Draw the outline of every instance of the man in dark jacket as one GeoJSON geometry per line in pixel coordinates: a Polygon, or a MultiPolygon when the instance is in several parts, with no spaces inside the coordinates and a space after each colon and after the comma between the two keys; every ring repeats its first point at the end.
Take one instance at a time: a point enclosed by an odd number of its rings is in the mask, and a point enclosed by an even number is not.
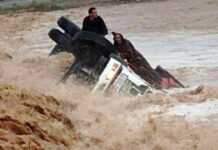
{"type": "Polygon", "coordinates": [[[103,19],[99,16],[98,17],[96,8],[92,7],[88,10],[89,15],[85,17],[83,21],[83,25],[82,30],[85,31],[95,32],[96,33],[104,36],[108,34],[108,30],[103,19]]]}

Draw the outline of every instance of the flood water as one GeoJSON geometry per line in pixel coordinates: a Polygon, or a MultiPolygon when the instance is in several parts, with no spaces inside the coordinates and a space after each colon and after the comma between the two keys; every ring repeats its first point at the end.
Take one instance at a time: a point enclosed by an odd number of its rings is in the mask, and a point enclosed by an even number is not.
{"type": "Polygon", "coordinates": [[[179,32],[160,33],[140,34],[139,36],[129,35],[129,39],[133,42],[136,48],[141,51],[148,60],[155,66],[161,64],[165,67],[169,68],[192,67],[218,67],[218,33],[208,33],[189,31],[181,31],[179,32]]]}
{"type": "MultiPolygon", "coordinates": [[[[125,38],[129,39],[132,42],[136,49],[140,51],[154,68],[158,65],[160,65],[168,70],[186,86],[189,87],[194,87],[202,85],[217,86],[218,84],[218,42],[218,33],[211,33],[192,31],[176,31],[178,32],[157,33],[141,33],[137,34],[133,33],[124,34],[125,38]]],[[[48,54],[51,50],[55,43],[48,38],[47,33],[48,28],[46,26],[34,31],[32,34],[26,33],[24,34],[23,38],[26,43],[17,50],[16,54],[18,60],[24,60],[28,59],[27,63],[31,63],[32,67],[47,69],[43,66],[43,67],[38,65],[44,62],[39,60],[46,60],[45,64],[51,62],[46,62],[47,60],[51,59],[59,59],[54,57],[48,58],[48,54]],[[41,58],[38,60],[36,59],[41,58]]],[[[112,42],[112,36],[108,34],[107,38],[112,42]]],[[[174,102],[174,96],[170,99],[174,102]]],[[[60,74],[56,77],[60,79],[60,74]]],[[[186,101],[186,97],[184,97],[184,101],[186,101]]],[[[54,70],[56,68],[53,66],[54,70]]],[[[38,73],[36,71],[36,76],[38,73]]]]}
{"type": "MultiPolygon", "coordinates": [[[[184,76],[180,78],[186,80],[188,84],[194,85],[201,84],[207,84],[218,85],[217,79],[218,77],[218,68],[217,70],[218,64],[218,33],[211,33],[195,31],[174,31],[166,33],[143,33],[135,35],[136,34],[128,34],[124,36],[131,41],[137,50],[141,52],[153,67],[160,65],[165,68],[173,70],[182,69],[189,73],[188,78],[184,79],[184,76]]],[[[108,38],[111,39],[111,37],[108,38]]]]}
{"type": "MultiPolygon", "coordinates": [[[[218,79],[218,33],[194,31],[181,31],[142,33],[124,33],[124,36],[132,42],[136,49],[140,51],[154,68],[158,65],[161,65],[188,87],[184,89],[174,89],[163,92],[147,94],[141,97],[115,96],[92,95],[88,89],[84,86],[78,85],[75,78],[70,78],[66,84],[57,84],[64,72],[66,68],[72,61],[63,55],[48,57],[48,55],[55,43],[50,40],[47,34],[50,28],[57,26],[50,22],[41,24],[41,26],[29,31],[25,30],[14,35],[14,39],[21,39],[21,44],[12,52],[13,59],[4,62],[0,69],[2,74],[0,82],[12,83],[23,87],[36,89],[46,94],[54,96],[64,104],[64,109],[68,115],[75,122],[75,129],[83,135],[100,138],[105,143],[101,144],[116,149],[143,149],[147,150],[179,149],[183,150],[204,149],[209,146],[212,149],[217,148],[215,140],[218,136],[217,122],[218,114],[216,110],[218,105],[218,79]],[[194,89],[203,84],[203,88],[199,90],[194,89]],[[201,124],[203,123],[206,119],[206,124],[201,124]],[[200,147],[196,149],[196,145],[200,147]]],[[[106,37],[112,41],[111,35],[106,37]]],[[[79,144],[78,149],[82,149],[79,144]]]]}

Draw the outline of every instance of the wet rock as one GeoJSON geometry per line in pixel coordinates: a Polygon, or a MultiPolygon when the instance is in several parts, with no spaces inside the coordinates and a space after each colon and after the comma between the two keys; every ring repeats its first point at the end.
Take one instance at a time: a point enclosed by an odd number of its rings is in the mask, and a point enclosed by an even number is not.
{"type": "Polygon", "coordinates": [[[203,91],[205,87],[204,86],[200,86],[198,87],[194,90],[189,93],[193,95],[201,94],[203,91]]]}
{"type": "Polygon", "coordinates": [[[0,60],[5,61],[5,60],[9,60],[13,59],[12,55],[10,55],[10,54],[3,51],[0,51],[0,60]]]}

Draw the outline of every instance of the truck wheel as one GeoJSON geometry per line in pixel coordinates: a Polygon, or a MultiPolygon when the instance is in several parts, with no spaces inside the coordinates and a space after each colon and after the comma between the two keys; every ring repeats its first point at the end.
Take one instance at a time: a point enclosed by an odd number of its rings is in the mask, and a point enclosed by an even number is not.
{"type": "Polygon", "coordinates": [[[57,22],[58,26],[61,28],[68,34],[72,37],[76,34],[75,33],[79,32],[81,29],[75,24],[68,19],[62,16],[62,17],[59,18],[57,22]]]}
{"type": "Polygon", "coordinates": [[[71,40],[68,36],[57,29],[51,29],[49,33],[48,34],[51,39],[59,45],[62,45],[63,47],[67,47],[69,44],[71,40]]]}

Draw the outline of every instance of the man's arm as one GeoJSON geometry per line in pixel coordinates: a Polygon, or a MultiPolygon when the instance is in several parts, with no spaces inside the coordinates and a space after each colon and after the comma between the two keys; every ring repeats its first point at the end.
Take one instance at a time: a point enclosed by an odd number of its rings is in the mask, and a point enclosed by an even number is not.
{"type": "Polygon", "coordinates": [[[101,34],[103,35],[107,35],[108,34],[108,30],[106,25],[104,21],[101,17],[99,17],[100,21],[101,28],[100,26],[101,30],[101,34]]]}
{"type": "Polygon", "coordinates": [[[126,41],[127,46],[127,50],[132,57],[134,54],[135,47],[133,45],[130,41],[125,39],[126,41]]]}

